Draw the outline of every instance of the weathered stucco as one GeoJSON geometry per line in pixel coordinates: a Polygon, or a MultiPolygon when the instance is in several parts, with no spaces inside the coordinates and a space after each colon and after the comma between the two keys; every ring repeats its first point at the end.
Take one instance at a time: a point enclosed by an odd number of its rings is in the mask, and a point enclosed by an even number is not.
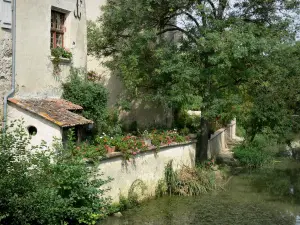
{"type": "Polygon", "coordinates": [[[2,122],[3,110],[3,102],[5,94],[10,90],[11,83],[12,65],[12,38],[10,30],[0,28],[0,117],[2,122]]]}
{"type": "Polygon", "coordinates": [[[10,103],[9,102],[8,109],[8,119],[9,123],[11,123],[18,119],[18,120],[22,119],[24,122],[24,126],[26,129],[30,126],[33,126],[37,128],[37,132],[35,136],[32,136],[31,143],[32,146],[40,145],[42,141],[43,141],[47,142],[47,145],[50,146],[53,144],[54,137],[58,139],[62,139],[62,129],[58,126],[49,121],[48,121],[37,115],[20,108],[17,106],[10,103]]]}
{"type": "Polygon", "coordinates": [[[109,158],[101,162],[98,168],[99,173],[104,173],[102,177],[110,177],[115,179],[106,186],[111,188],[111,190],[105,194],[111,197],[114,202],[118,202],[120,194],[126,197],[128,196],[128,192],[133,183],[137,180],[141,180],[146,185],[147,189],[145,192],[143,197],[155,196],[155,190],[159,180],[163,178],[166,164],[171,160],[173,160],[174,169],[180,169],[184,165],[192,167],[195,163],[195,151],[196,143],[191,143],[187,144],[161,148],[157,154],[153,151],[145,152],[138,155],[129,162],[125,162],[122,157],[109,158]]]}
{"type": "Polygon", "coordinates": [[[53,97],[60,97],[62,92],[61,85],[61,81],[65,80],[69,74],[69,70],[71,66],[78,68],[86,68],[87,43],[86,38],[86,24],[85,1],[83,1],[79,8],[81,15],[81,19],[75,18],[74,13],[76,9],[76,1],[70,0],[27,0],[17,2],[17,22],[16,60],[16,83],[17,87],[16,96],[25,98],[40,97],[38,98],[53,97]],[[73,55],[72,63],[64,62],[61,66],[62,71],[60,75],[56,76],[53,75],[53,65],[51,60],[50,43],[51,9],[53,8],[66,13],[66,19],[65,24],[66,30],[64,40],[64,44],[67,49],[70,49],[73,55]]]}

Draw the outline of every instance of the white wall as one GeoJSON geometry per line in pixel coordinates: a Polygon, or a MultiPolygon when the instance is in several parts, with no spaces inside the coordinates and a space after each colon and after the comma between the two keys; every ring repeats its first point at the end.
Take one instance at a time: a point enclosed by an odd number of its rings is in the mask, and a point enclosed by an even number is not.
{"type": "Polygon", "coordinates": [[[165,147],[160,149],[157,155],[152,151],[142,153],[136,156],[134,160],[125,164],[123,158],[120,156],[107,159],[101,162],[98,168],[99,173],[103,172],[104,174],[101,178],[109,177],[115,179],[106,186],[112,189],[107,193],[107,196],[111,196],[114,202],[118,202],[120,194],[124,195],[126,197],[133,182],[139,179],[143,181],[147,187],[144,197],[154,196],[157,183],[160,179],[164,178],[165,165],[171,160],[173,160],[173,165],[175,169],[179,169],[182,165],[193,167],[195,163],[195,157],[196,143],[189,143],[191,144],[165,147]]]}
{"type": "Polygon", "coordinates": [[[62,92],[61,83],[68,76],[70,66],[86,68],[87,41],[86,40],[86,13],[84,0],[79,9],[82,14],[81,20],[75,18],[74,13],[76,9],[76,1],[72,0],[21,0],[17,2],[17,25],[16,62],[16,79],[17,89],[16,96],[29,98],[34,97],[60,97],[62,92]],[[62,66],[62,74],[58,77],[53,76],[53,65],[51,61],[50,42],[51,10],[53,6],[68,13],[65,24],[66,30],[64,41],[66,48],[70,49],[73,55],[72,63],[64,63],[62,66]]]}
{"type": "Polygon", "coordinates": [[[2,121],[3,102],[5,94],[10,90],[11,84],[12,64],[12,38],[10,30],[1,28],[1,25],[0,27],[0,120],[2,121]]]}
{"type": "MultiPolygon", "coordinates": [[[[183,165],[191,167],[195,166],[196,142],[191,142],[191,143],[179,145],[163,147],[159,150],[157,156],[153,151],[149,151],[138,154],[136,157],[129,162],[124,161],[120,153],[114,153],[100,163],[97,170],[99,174],[103,173],[102,178],[110,177],[114,180],[104,187],[109,187],[112,189],[105,195],[112,197],[113,202],[118,202],[120,195],[127,197],[129,189],[136,180],[142,180],[145,185],[146,185],[147,189],[143,197],[155,196],[155,190],[160,179],[164,178],[165,165],[171,160],[173,160],[174,169],[180,169],[183,165]]],[[[230,152],[230,149],[227,149],[227,141],[238,140],[235,135],[236,123],[234,119],[227,127],[220,129],[214,133],[209,141],[208,152],[208,158],[213,159],[220,154],[226,152],[230,152]],[[229,131],[233,138],[229,137],[229,131]]]]}
{"type": "Polygon", "coordinates": [[[24,124],[25,128],[29,127],[30,126],[35,126],[37,129],[37,134],[34,136],[32,136],[31,143],[33,146],[41,144],[42,141],[46,141],[49,146],[53,143],[53,138],[55,137],[59,139],[62,139],[62,131],[60,127],[50,122],[35,114],[33,114],[12,104],[8,104],[8,122],[12,122],[19,119],[24,119],[24,124]]]}

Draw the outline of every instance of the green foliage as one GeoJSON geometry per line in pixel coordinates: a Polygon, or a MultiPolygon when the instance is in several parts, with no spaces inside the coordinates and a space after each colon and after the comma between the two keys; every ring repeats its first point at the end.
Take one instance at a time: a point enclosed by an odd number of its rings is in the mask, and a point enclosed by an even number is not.
{"type": "Polygon", "coordinates": [[[150,149],[156,147],[158,151],[161,146],[174,144],[189,141],[189,137],[178,134],[177,131],[160,131],[154,130],[153,132],[146,134],[146,131],[140,136],[134,136],[130,134],[124,135],[110,136],[104,133],[100,136],[96,136],[91,143],[85,142],[77,146],[73,144],[71,147],[73,149],[71,153],[75,156],[80,157],[94,161],[98,161],[106,157],[107,153],[111,153],[112,151],[121,152],[125,160],[129,160],[134,157],[139,153],[150,149]],[[147,135],[147,139],[148,143],[146,144],[145,135],[147,135]]]}
{"type": "Polygon", "coordinates": [[[131,98],[139,98],[169,107],[174,111],[191,107],[201,109],[203,117],[211,119],[218,117],[225,121],[239,115],[251,142],[256,135],[268,127],[281,134],[290,127],[295,127],[291,115],[298,113],[298,105],[299,94],[296,89],[300,86],[299,44],[295,40],[295,34],[298,28],[292,22],[299,8],[299,0],[291,1],[275,0],[271,1],[251,0],[244,0],[231,4],[223,0],[212,1],[168,0],[164,1],[158,0],[109,0],[103,8],[103,14],[96,23],[90,22],[88,28],[88,52],[98,57],[111,56],[111,61],[106,65],[120,76],[131,98]]]}
{"type": "Polygon", "coordinates": [[[55,47],[57,48],[52,48],[51,51],[51,55],[56,58],[61,58],[59,57],[64,58],[71,59],[72,57],[72,53],[68,50],[65,48],[59,47],[55,47]]]}
{"type": "Polygon", "coordinates": [[[51,149],[46,148],[44,144],[34,147],[29,146],[29,139],[27,134],[21,123],[17,122],[13,127],[9,129],[5,135],[0,137],[0,158],[1,162],[0,171],[0,212],[1,224],[23,225],[32,224],[94,224],[97,220],[105,217],[110,201],[102,196],[106,190],[101,187],[109,181],[96,176],[95,172],[93,167],[87,167],[86,163],[79,157],[72,156],[74,149],[74,145],[71,138],[65,149],[58,143],[51,149]]]}
{"type": "Polygon", "coordinates": [[[274,153],[270,151],[266,151],[264,146],[261,144],[254,142],[254,143],[243,145],[238,146],[233,149],[235,158],[238,159],[241,165],[244,166],[251,168],[259,168],[265,166],[271,162],[274,156],[274,153]]]}
{"type": "Polygon", "coordinates": [[[147,187],[143,181],[139,179],[136,179],[131,185],[128,191],[128,195],[126,198],[124,195],[120,194],[119,199],[119,203],[112,204],[110,209],[111,213],[119,212],[120,211],[124,211],[130,209],[139,205],[142,199],[140,198],[143,196],[145,191],[146,191],[147,187]]]}
{"type": "Polygon", "coordinates": [[[73,152],[73,155],[77,157],[80,157],[97,162],[106,157],[107,151],[104,145],[95,145],[85,142],[77,146],[73,152]]]}
{"type": "Polygon", "coordinates": [[[174,126],[178,129],[181,130],[179,131],[186,134],[191,133],[197,133],[198,130],[199,132],[200,126],[200,116],[194,116],[188,115],[187,111],[186,110],[182,110],[178,115],[174,122],[174,126]],[[186,132],[187,130],[188,132],[188,133],[186,132]],[[186,131],[183,130],[185,129],[186,131]]]}
{"type": "Polygon", "coordinates": [[[180,135],[176,130],[170,131],[165,131],[159,132],[158,130],[154,130],[149,134],[152,145],[156,146],[158,148],[163,145],[169,145],[173,143],[182,143],[190,140],[189,139],[187,136],[180,135]]]}
{"type": "Polygon", "coordinates": [[[241,104],[240,112],[238,118],[239,121],[245,129],[246,133],[245,137],[250,141],[254,140],[256,134],[261,133],[267,128],[275,135],[277,135],[279,140],[283,141],[289,137],[292,133],[296,133],[300,126],[300,118],[294,115],[299,115],[299,100],[300,98],[298,89],[300,82],[300,43],[298,42],[292,46],[284,45],[276,48],[265,61],[264,67],[258,69],[261,71],[261,75],[254,80],[248,83],[247,86],[243,87],[243,104],[241,104]]]}
{"type": "Polygon", "coordinates": [[[207,170],[201,167],[192,168],[184,167],[178,172],[173,170],[173,162],[171,161],[165,166],[165,171],[164,180],[159,181],[156,190],[156,195],[161,196],[166,194],[171,195],[178,195],[191,196],[200,195],[206,193],[215,189],[216,188],[215,175],[211,170],[207,170]]]}
{"type": "Polygon", "coordinates": [[[101,84],[90,81],[85,80],[85,75],[76,69],[72,69],[70,78],[67,82],[63,84],[63,98],[70,101],[83,107],[84,111],[83,112],[83,116],[94,121],[95,125],[96,132],[102,132],[106,129],[107,125],[108,112],[107,109],[108,93],[106,89],[101,84]]]}
{"type": "Polygon", "coordinates": [[[61,58],[65,58],[70,59],[72,58],[72,53],[68,50],[64,48],[60,47],[55,47],[57,48],[51,48],[51,54],[54,58],[52,59],[53,69],[53,75],[57,76],[61,72],[60,65],[61,58]]]}

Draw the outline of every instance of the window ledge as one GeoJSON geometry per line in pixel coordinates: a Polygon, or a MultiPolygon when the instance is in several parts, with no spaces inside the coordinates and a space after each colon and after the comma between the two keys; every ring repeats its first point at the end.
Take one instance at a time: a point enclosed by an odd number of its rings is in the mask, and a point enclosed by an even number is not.
{"type": "MultiPolygon", "coordinates": [[[[61,63],[71,63],[71,59],[67,58],[59,57],[61,58],[59,58],[61,63]]],[[[51,61],[52,61],[56,58],[52,56],[50,57],[51,61]]]]}

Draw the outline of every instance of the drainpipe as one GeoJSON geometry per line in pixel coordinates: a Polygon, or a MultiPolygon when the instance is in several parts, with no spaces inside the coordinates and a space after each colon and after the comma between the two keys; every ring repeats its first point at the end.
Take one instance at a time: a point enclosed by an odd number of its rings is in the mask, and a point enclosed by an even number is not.
{"type": "Polygon", "coordinates": [[[8,98],[10,98],[15,92],[15,85],[16,67],[16,0],[13,1],[12,12],[12,77],[11,82],[12,82],[11,86],[11,90],[4,96],[4,104],[3,123],[3,134],[5,134],[7,122],[7,114],[8,98]]]}

